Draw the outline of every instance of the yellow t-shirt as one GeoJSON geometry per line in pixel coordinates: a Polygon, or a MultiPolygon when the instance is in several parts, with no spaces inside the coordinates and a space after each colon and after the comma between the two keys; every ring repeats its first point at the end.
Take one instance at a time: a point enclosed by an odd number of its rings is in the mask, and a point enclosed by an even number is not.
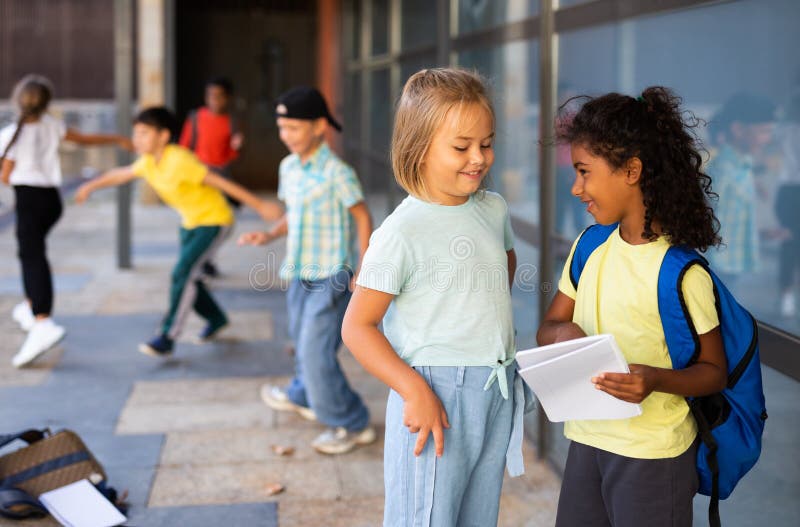
{"type": "Polygon", "coordinates": [[[234,220],[233,213],[220,190],[202,183],[209,169],[188,150],[182,147],[170,144],[166,146],[160,160],[156,162],[154,156],[147,154],[141,156],[131,167],[134,174],[145,179],[153,188],[162,200],[178,212],[182,219],[182,226],[187,229],[203,226],[230,226],[234,220]]]}
{"type": "MultiPolygon", "coordinates": [[[[564,267],[558,289],[575,301],[573,319],[588,335],[613,334],[628,363],[643,364],[661,368],[672,368],[658,308],[657,289],[658,274],[664,257],[670,245],[664,237],[643,245],[630,245],[622,239],[617,228],[602,245],[591,254],[580,277],[577,293],[570,281],[568,265],[564,267]]],[[[693,443],[697,433],[696,423],[683,396],[653,391],[642,403],[642,415],[627,419],[570,421],[565,424],[565,436],[571,440],[627,457],[646,459],[672,458],[681,454],[693,443]]],[[[699,336],[719,326],[712,281],[708,273],[699,266],[692,266],[684,276],[682,288],[689,313],[699,336]]],[[[571,259],[577,242],[573,245],[568,263],[571,259]]]]}

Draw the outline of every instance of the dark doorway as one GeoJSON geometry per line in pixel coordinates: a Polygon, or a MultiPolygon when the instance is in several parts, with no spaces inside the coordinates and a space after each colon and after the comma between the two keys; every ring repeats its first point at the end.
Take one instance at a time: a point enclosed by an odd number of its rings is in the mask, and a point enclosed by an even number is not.
{"type": "Polygon", "coordinates": [[[245,137],[245,143],[240,156],[233,166],[234,179],[250,188],[276,189],[278,164],[288,152],[278,139],[273,110],[273,102],[277,95],[296,84],[315,84],[316,58],[316,2],[312,0],[235,0],[223,2],[207,0],[177,0],[175,14],[176,36],[176,110],[182,119],[190,110],[203,104],[204,83],[213,76],[226,76],[234,82],[235,92],[232,105],[245,137]]]}

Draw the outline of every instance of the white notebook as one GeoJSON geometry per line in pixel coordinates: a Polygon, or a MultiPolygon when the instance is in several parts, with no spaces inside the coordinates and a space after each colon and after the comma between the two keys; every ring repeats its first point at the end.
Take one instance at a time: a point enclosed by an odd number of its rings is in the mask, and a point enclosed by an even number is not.
{"type": "Polygon", "coordinates": [[[119,512],[88,480],[81,480],[39,495],[39,500],[61,525],[69,527],[110,527],[118,525],[127,521],[126,517],[119,512]]]}
{"type": "Polygon", "coordinates": [[[622,401],[596,388],[590,379],[602,372],[629,373],[628,366],[612,334],[602,334],[549,345],[518,352],[516,356],[520,369],[520,373],[535,394],[550,421],[620,419],[641,415],[641,407],[637,404],[622,401]]]}

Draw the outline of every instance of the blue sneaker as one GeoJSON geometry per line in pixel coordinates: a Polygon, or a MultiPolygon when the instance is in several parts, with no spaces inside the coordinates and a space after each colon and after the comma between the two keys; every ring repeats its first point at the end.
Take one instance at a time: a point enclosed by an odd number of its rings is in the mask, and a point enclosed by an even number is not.
{"type": "Polygon", "coordinates": [[[204,343],[214,339],[214,338],[218,336],[221,331],[228,326],[228,319],[223,320],[218,322],[209,322],[197,336],[195,340],[198,343],[204,343]]]}
{"type": "Polygon", "coordinates": [[[140,344],[138,350],[144,354],[155,357],[166,357],[172,355],[174,344],[173,340],[164,335],[159,335],[149,341],[149,342],[140,344]]]}

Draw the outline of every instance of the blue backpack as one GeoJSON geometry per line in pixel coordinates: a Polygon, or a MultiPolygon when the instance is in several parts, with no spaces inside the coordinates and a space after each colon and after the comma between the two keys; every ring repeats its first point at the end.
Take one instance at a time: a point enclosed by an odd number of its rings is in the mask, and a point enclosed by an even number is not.
{"type": "MultiPolygon", "coordinates": [[[[738,303],[730,292],[708,266],[708,262],[697,251],[685,247],[673,246],[667,252],[661,265],[657,284],[659,310],[668,349],[674,369],[686,368],[696,361],[699,354],[699,339],[684,302],[681,285],[685,272],[693,265],[701,265],[712,278],[728,371],[728,386],[721,392],[710,396],[686,398],[697,424],[700,443],[697,454],[697,465],[700,493],[711,497],[709,509],[709,523],[716,527],[720,525],[719,500],[729,496],[740,479],[754,466],[760,455],[762,434],[767,417],[760,365],[757,324],[752,315],[738,303]]],[[[587,228],[580,237],[569,265],[571,282],[577,291],[578,281],[585,265],[593,251],[607,240],[618,224],[605,226],[597,224],[587,228]]]]}

